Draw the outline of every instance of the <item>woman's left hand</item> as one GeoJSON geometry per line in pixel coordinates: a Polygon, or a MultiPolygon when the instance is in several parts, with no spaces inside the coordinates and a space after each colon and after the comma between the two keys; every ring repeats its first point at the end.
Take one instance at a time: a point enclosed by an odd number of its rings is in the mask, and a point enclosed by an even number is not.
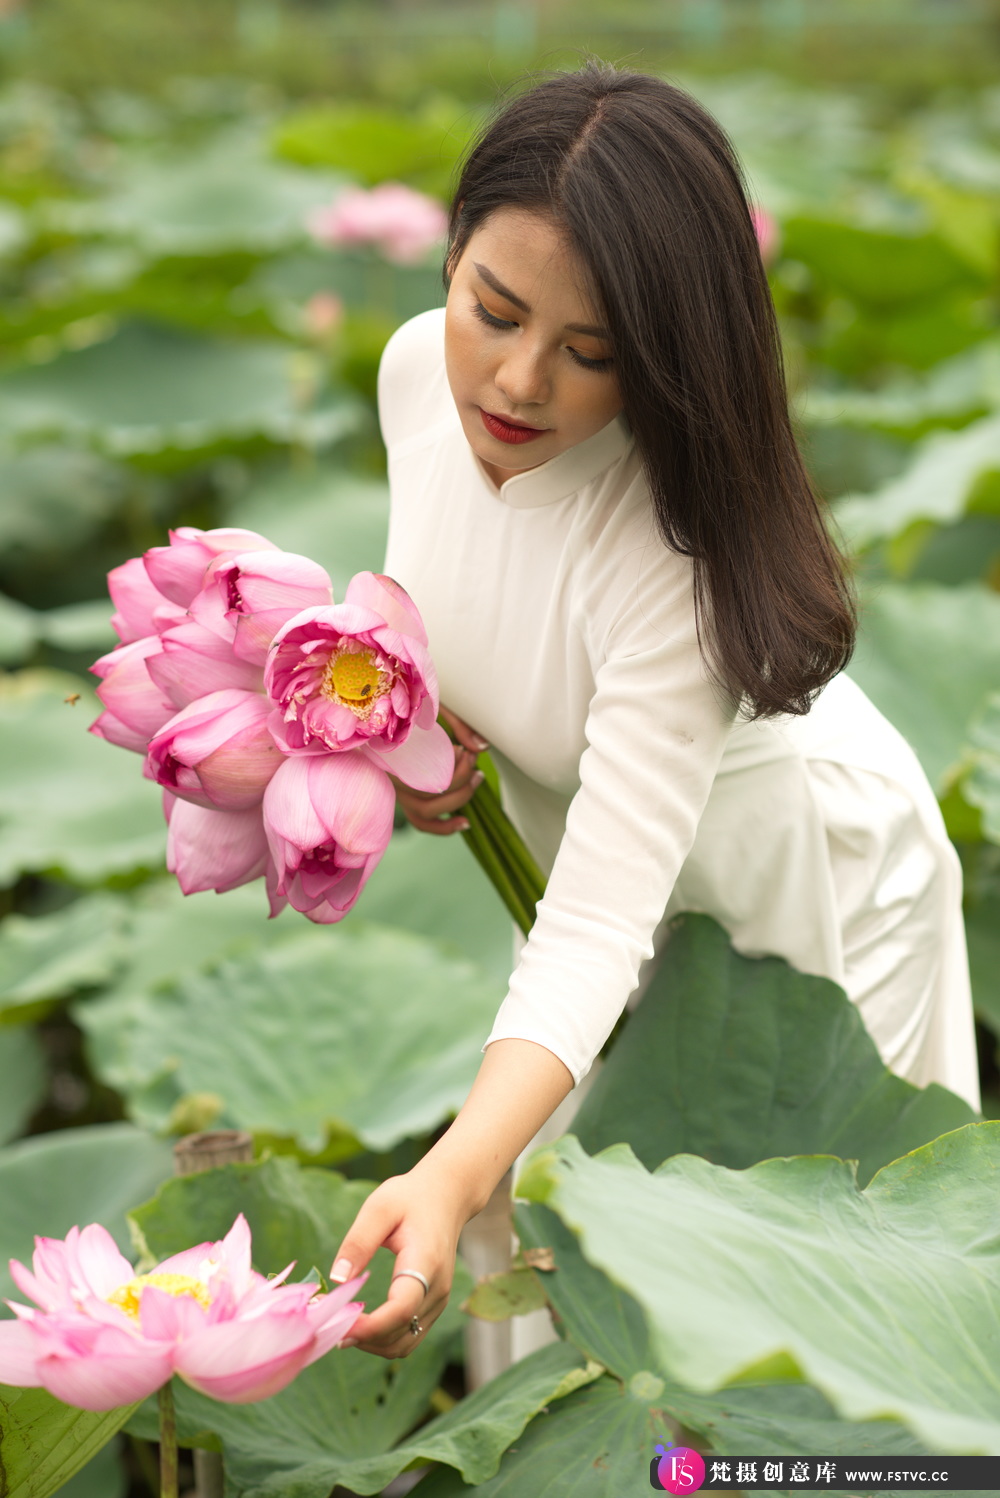
{"type": "Polygon", "coordinates": [[[405,1175],[388,1179],[367,1198],[339,1251],[331,1276],[339,1282],[362,1272],[379,1246],[384,1246],[396,1255],[396,1266],[386,1302],[375,1311],[360,1316],[345,1344],[390,1359],[405,1357],[417,1347],[447,1304],[452,1284],[459,1234],[472,1212],[436,1174],[421,1170],[419,1165],[405,1175]],[[426,1293],[419,1279],[399,1273],[407,1269],[419,1270],[430,1286],[426,1293]],[[420,1329],[416,1334],[411,1325],[415,1316],[420,1329]]]}

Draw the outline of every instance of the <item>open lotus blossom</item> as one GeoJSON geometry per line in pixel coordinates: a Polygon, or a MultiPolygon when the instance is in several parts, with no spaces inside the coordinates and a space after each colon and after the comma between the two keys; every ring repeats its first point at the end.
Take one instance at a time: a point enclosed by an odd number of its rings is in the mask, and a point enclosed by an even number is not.
{"type": "Polygon", "coordinates": [[[193,804],[164,791],[164,810],[168,825],[166,861],[168,871],[175,875],[185,895],[211,890],[222,893],[263,876],[269,868],[269,853],[261,807],[257,806],[245,811],[220,811],[193,804]]]}
{"type": "Polygon", "coordinates": [[[151,548],[144,554],[142,561],[149,579],[156,590],[170,602],[186,611],[202,587],[207,569],[218,557],[254,551],[278,551],[274,544],[254,532],[239,528],[218,528],[205,531],[194,527],[180,527],[171,533],[168,546],[151,548]]]}
{"type": "Polygon", "coordinates": [[[335,923],[350,911],[391,840],[395,795],[388,777],[358,752],[335,755],[288,757],[265,790],[263,819],[272,865],[268,880],[272,915],[279,913],[286,901],[317,923],[335,923]]]}
{"type": "Polygon", "coordinates": [[[333,604],[332,586],[327,571],[307,558],[280,550],[221,557],[206,570],[202,587],[189,605],[191,617],[231,642],[234,656],[262,668],[270,645],[281,626],[308,606],[333,604]]]}
{"type": "Polygon", "coordinates": [[[267,785],[283,758],[268,729],[270,705],[265,697],[254,692],[226,689],[199,698],[173,716],[150,741],[144,768],[145,775],[181,798],[209,808],[235,812],[244,811],[260,803],[267,785]]]}
{"type": "Polygon", "coordinates": [[[139,1401],[162,1387],[175,1374],[211,1398],[232,1403],[249,1403],[268,1398],[288,1385],[300,1370],[340,1344],[364,1307],[350,1298],[367,1276],[357,1277],[325,1295],[313,1284],[285,1284],[292,1266],[270,1280],[251,1269],[251,1230],[241,1214],[223,1241],[202,1244],[165,1260],[149,1273],[137,1275],[105,1229],[98,1225],[71,1229],[65,1240],[36,1238],[32,1272],[14,1259],[10,1271],[19,1290],[36,1303],[35,1307],[9,1302],[18,1319],[0,1322],[0,1382],[22,1387],[43,1387],[66,1404],[94,1411],[110,1410],[139,1401]]]}
{"type": "Polygon", "coordinates": [[[288,754],[320,754],[357,748],[379,766],[418,790],[434,792],[446,789],[454,768],[454,755],[446,733],[436,722],[439,691],[422,624],[409,596],[392,579],[362,572],[351,579],[344,604],[303,610],[277,633],[265,667],[265,688],[278,706],[270,725],[277,744],[288,754]]]}
{"type": "Polygon", "coordinates": [[[110,742],[139,753],[145,753],[149,740],[176,713],[176,707],[152,677],[148,669],[149,658],[161,651],[161,637],[154,634],[120,646],[99,659],[90,669],[103,680],[96,693],[106,709],[90,727],[90,731],[110,742]]]}
{"type": "Polygon", "coordinates": [[[308,227],[314,238],[322,244],[336,246],[364,243],[375,245],[386,259],[399,264],[419,263],[444,237],[447,230],[447,212],[439,201],[399,183],[385,182],[371,189],[351,188],[342,193],[331,206],[316,211],[309,217],[308,227]]]}

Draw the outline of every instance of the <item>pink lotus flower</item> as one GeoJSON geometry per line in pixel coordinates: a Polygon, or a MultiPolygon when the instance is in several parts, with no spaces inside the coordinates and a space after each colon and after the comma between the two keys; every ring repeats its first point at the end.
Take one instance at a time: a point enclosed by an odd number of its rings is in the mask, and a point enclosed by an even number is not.
{"type": "Polygon", "coordinates": [[[245,811],[257,805],[283,757],[267,729],[270,706],[266,698],[257,693],[228,689],[205,695],[175,714],[150,741],[143,773],[178,796],[199,806],[233,812],[245,811]]]}
{"type": "Polygon", "coordinates": [[[268,869],[269,853],[260,806],[243,811],[211,810],[181,799],[164,791],[164,810],[168,825],[166,863],[168,871],[175,875],[185,895],[211,890],[221,893],[260,878],[268,869]]]}
{"type": "Polygon", "coordinates": [[[441,203],[400,183],[387,182],[368,190],[357,188],[348,189],[329,207],[313,212],[308,221],[308,228],[315,239],[322,244],[336,247],[351,244],[374,244],[386,259],[398,264],[418,263],[444,238],[447,230],[447,214],[441,203]]]}
{"type": "Polygon", "coordinates": [[[136,1275],[103,1226],[71,1229],[65,1240],[36,1238],[32,1272],[14,1259],[9,1266],[16,1285],[38,1308],[9,1302],[18,1320],[0,1322],[0,1381],[22,1387],[43,1387],[64,1403],[94,1411],[111,1410],[146,1398],[176,1374],[201,1393],[228,1403],[249,1403],[268,1398],[287,1386],[302,1369],[342,1342],[364,1307],[350,1298],[367,1276],[352,1280],[328,1294],[318,1293],[315,1284],[284,1284],[292,1265],[271,1280],[251,1270],[251,1232],[241,1214],[223,1241],[200,1245],[167,1259],[149,1274],[136,1275]]]}
{"type": "Polygon", "coordinates": [[[303,610],[277,633],[265,667],[265,687],[278,706],[270,725],[275,740],[287,754],[321,754],[358,748],[375,764],[419,790],[444,791],[453,775],[454,755],[446,733],[436,722],[438,706],[437,682],[419,615],[405,591],[389,578],[362,572],[351,579],[344,604],[303,610]]]}
{"type": "Polygon", "coordinates": [[[286,901],[317,923],[335,923],[348,914],[388,845],[392,833],[395,795],[387,775],[356,751],[344,754],[287,758],[269,784],[263,802],[264,827],[274,867],[270,888],[272,915],[278,913],[286,901]]]}
{"type": "Polygon", "coordinates": [[[222,555],[234,555],[257,550],[276,551],[274,545],[256,533],[245,529],[222,528],[205,531],[192,527],[181,527],[171,533],[169,546],[149,549],[142,559],[148,576],[154,587],[168,600],[186,611],[202,587],[206,571],[210,564],[222,555]]]}
{"type": "Polygon", "coordinates": [[[306,303],[303,310],[303,327],[308,337],[321,344],[331,343],[339,332],[343,324],[345,313],[344,301],[332,292],[316,292],[306,303]]]}
{"type": "Polygon", "coordinates": [[[147,656],[146,669],[152,679],[177,710],[208,694],[228,688],[258,692],[263,690],[263,669],[235,657],[231,637],[227,638],[186,616],[185,622],[168,629],[159,639],[159,650],[147,656]]]}
{"type": "Polygon", "coordinates": [[[762,207],[758,205],[751,208],[751,215],[762,259],[765,265],[769,265],[774,259],[779,249],[781,235],[779,226],[775,218],[762,207]]]}
{"type": "Polygon", "coordinates": [[[304,557],[281,551],[221,557],[205,574],[203,586],[189,606],[192,618],[231,642],[235,657],[262,668],[270,645],[279,628],[296,614],[312,605],[332,605],[333,595],[329,577],[324,568],[304,557]]]}
{"type": "Polygon", "coordinates": [[[132,643],[142,638],[159,633],[184,619],[184,609],[169,600],[153,585],[142,558],[136,556],[108,573],[109,592],[116,610],[111,619],[112,626],[124,644],[132,643]]]}
{"type": "Polygon", "coordinates": [[[161,651],[161,638],[154,634],[117,647],[94,663],[90,670],[103,680],[96,693],[106,709],[90,727],[89,731],[109,742],[139,753],[145,753],[149,739],[175,714],[176,707],[151,677],[148,670],[149,658],[161,651]]]}

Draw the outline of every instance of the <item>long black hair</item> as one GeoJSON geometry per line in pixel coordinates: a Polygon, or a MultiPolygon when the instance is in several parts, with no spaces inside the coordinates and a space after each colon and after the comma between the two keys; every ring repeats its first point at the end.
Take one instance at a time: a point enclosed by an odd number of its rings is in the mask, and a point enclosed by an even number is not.
{"type": "Polygon", "coordinates": [[[689,94],[656,78],[593,61],[577,71],[554,75],[507,103],[469,151],[453,200],[446,277],[473,232],[497,209],[514,206],[550,215],[566,234],[590,275],[591,289],[608,325],[620,396],[645,469],[660,532],[667,545],[692,557],[700,636],[713,675],[750,718],[807,712],[816,693],[850,659],[856,626],[853,597],[842,558],[830,537],[791,430],[777,325],[738,160],[723,130],[689,94]]]}

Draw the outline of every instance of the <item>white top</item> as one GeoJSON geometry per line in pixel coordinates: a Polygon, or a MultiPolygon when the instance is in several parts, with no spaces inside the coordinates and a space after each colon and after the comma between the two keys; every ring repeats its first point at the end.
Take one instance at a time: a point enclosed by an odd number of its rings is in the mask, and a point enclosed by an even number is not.
{"type": "Polygon", "coordinates": [[[548,877],[548,887],[489,1040],[515,1036],[542,1044],[563,1060],[577,1081],[585,1074],[635,988],[662,922],[685,908],[713,914],[744,954],[773,953],[847,987],[889,1066],[921,1084],[937,1079],[979,1105],[957,862],[932,793],[910,748],[853,683],[841,675],[828,687],[808,717],[739,724],[708,679],[696,636],[690,560],[666,548],[657,533],[646,483],[627,428],[620,417],[585,442],[496,488],[467,444],[444,369],[443,310],[418,315],[394,334],[382,358],[378,398],[392,497],[386,571],[410,592],[423,616],[445,703],[488,739],[501,777],[505,808],[548,877]]]}

